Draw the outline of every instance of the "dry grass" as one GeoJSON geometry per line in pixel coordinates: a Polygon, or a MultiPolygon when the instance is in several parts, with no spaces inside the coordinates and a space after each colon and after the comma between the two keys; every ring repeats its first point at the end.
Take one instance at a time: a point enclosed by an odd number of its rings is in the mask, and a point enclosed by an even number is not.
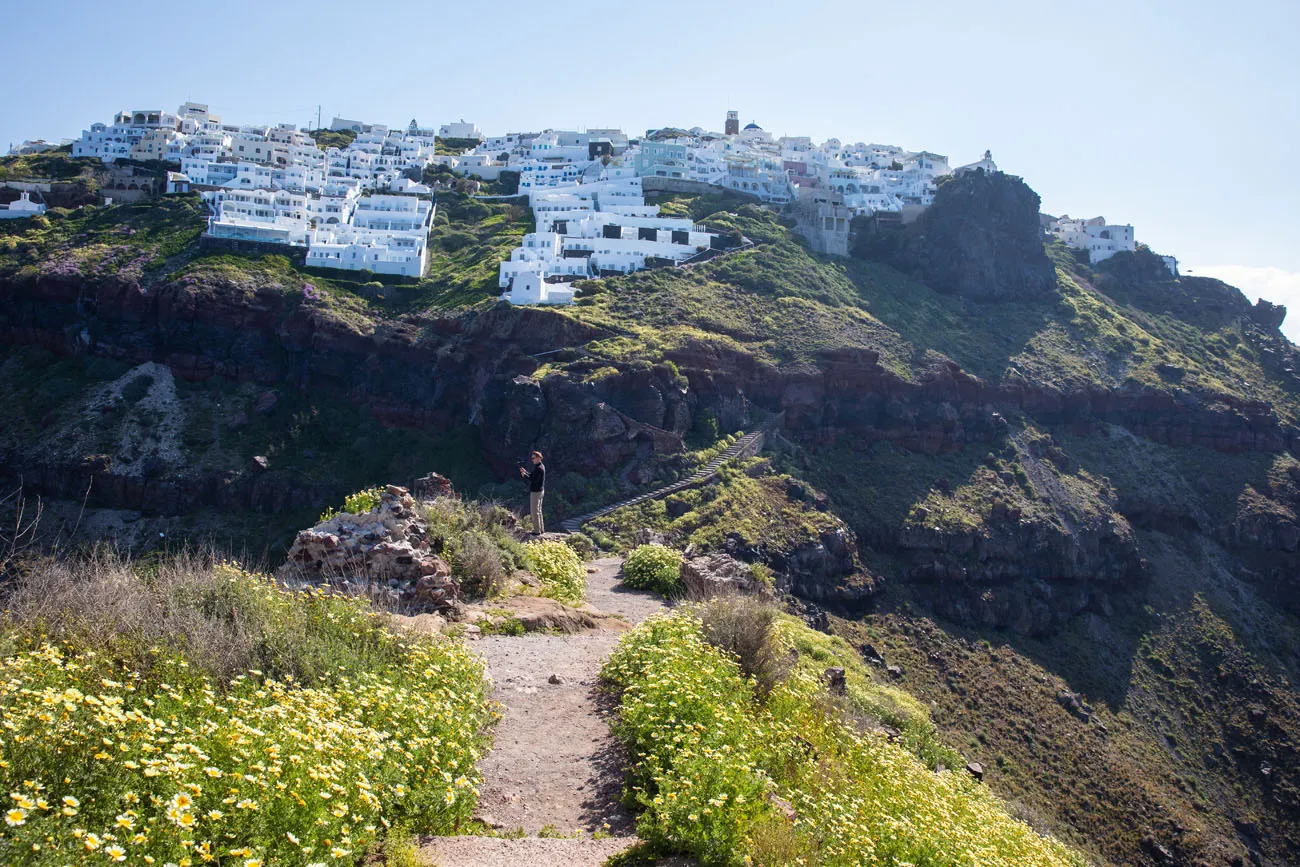
{"type": "Polygon", "coordinates": [[[508,576],[502,562],[502,551],[486,533],[476,530],[471,530],[462,535],[456,543],[452,555],[453,573],[460,578],[467,593],[472,596],[493,597],[505,592],[508,576]]]}
{"type": "Polygon", "coordinates": [[[344,670],[354,671],[391,663],[401,653],[375,630],[382,618],[358,631],[339,629],[321,630],[313,617],[337,620],[346,609],[340,596],[312,594],[291,597],[271,592],[273,581],[233,580],[247,574],[223,562],[211,552],[191,551],[170,555],[150,565],[138,564],[105,547],[81,556],[36,560],[8,586],[0,619],[0,652],[12,652],[34,642],[51,640],[125,660],[138,670],[147,671],[156,663],[160,650],[179,651],[193,667],[223,682],[254,668],[279,676],[290,675],[305,683],[331,679],[344,670]]]}
{"type": "Polygon", "coordinates": [[[734,594],[717,596],[699,603],[697,608],[703,627],[703,636],[705,641],[733,656],[738,662],[744,675],[754,677],[761,695],[767,695],[790,672],[791,660],[775,639],[773,628],[781,615],[781,610],[771,603],[749,596],[734,594]]]}

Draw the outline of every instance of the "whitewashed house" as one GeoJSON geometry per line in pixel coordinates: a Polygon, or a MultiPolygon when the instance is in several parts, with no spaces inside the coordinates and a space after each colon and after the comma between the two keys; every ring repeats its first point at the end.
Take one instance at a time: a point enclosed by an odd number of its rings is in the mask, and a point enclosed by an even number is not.
{"type": "Polygon", "coordinates": [[[47,206],[43,203],[33,202],[30,197],[30,193],[24,190],[20,194],[20,198],[6,205],[0,205],[0,219],[11,219],[24,218],[42,215],[46,212],[47,206]]]}
{"type": "Polygon", "coordinates": [[[307,194],[286,190],[241,190],[222,189],[200,193],[214,212],[208,222],[208,233],[211,237],[300,246],[307,245],[310,223],[307,194]]]}
{"type": "Polygon", "coordinates": [[[457,122],[444,124],[439,128],[438,136],[444,138],[469,139],[482,139],[482,134],[475,124],[466,122],[462,119],[457,122]]]}
{"type": "Polygon", "coordinates": [[[106,163],[131,157],[131,150],[142,141],[146,135],[155,130],[180,131],[180,120],[177,115],[157,109],[118,112],[111,124],[95,123],[73,143],[72,153],[73,157],[95,157],[106,163]]]}
{"type": "Polygon", "coordinates": [[[413,196],[376,195],[358,198],[347,222],[318,224],[311,234],[306,265],[353,270],[368,270],[380,274],[421,277],[428,266],[428,237],[435,211],[434,203],[430,200],[413,196]]]}
{"type": "Polygon", "coordinates": [[[1133,225],[1108,225],[1103,217],[1084,219],[1071,218],[1066,215],[1050,223],[1048,232],[1072,248],[1088,251],[1090,263],[1095,264],[1123,251],[1133,252],[1136,248],[1133,225]]]}
{"type": "Polygon", "coordinates": [[[631,167],[614,167],[613,171],[603,171],[594,182],[562,187],[535,188],[528,192],[538,230],[524,236],[523,242],[499,268],[499,284],[504,299],[516,304],[567,304],[573,300],[573,280],[630,273],[655,265],[682,262],[711,248],[714,236],[688,219],[658,216],[658,206],[645,204],[641,180],[631,167]]]}
{"type": "Polygon", "coordinates": [[[11,145],[8,151],[9,155],[29,155],[41,153],[72,143],[71,140],[65,140],[61,143],[54,143],[41,139],[36,140],[26,140],[20,145],[15,146],[11,145]]]}

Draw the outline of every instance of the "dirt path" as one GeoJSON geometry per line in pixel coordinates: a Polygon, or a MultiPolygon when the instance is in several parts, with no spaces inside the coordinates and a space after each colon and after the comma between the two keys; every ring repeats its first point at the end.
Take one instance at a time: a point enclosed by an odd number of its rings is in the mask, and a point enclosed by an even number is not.
{"type": "Polygon", "coordinates": [[[626,850],[632,841],[621,838],[598,840],[585,839],[493,838],[460,836],[435,840],[436,848],[425,850],[437,867],[552,867],[601,867],[607,859],[626,850]]]}
{"type": "MultiPolygon", "coordinates": [[[[620,634],[612,631],[589,631],[573,635],[486,636],[472,646],[485,657],[495,688],[493,698],[503,706],[503,716],[496,729],[493,749],[479,765],[484,777],[477,817],[504,832],[519,829],[532,836],[545,829],[565,834],[602,831],[616,836],[616,840],[494,840],[488,837],[431,839],[424,850],[444,867],[491,867],[496,864],[527,863],[532,867],[595,865],[634,842],[633,817],[619,802],[623,778],[624,758],[607,725],[608,705],[597,690],[599,670],[620,634]]],[[[603,611],[620,614],[633,624],[662,609],[662,602],[651,595],[618,587],[619,557],[594,561],[588,579],[588,601],[603,611]]]]}

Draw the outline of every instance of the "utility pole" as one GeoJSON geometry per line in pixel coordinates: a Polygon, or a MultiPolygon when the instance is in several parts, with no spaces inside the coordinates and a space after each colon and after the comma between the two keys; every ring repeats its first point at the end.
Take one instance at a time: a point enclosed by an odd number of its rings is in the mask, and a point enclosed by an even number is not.
{"type": "Polygon", "coordinates": [[[321,126],[321,106],[319,103],[318,105],[317,128],[315,129],[319,130],[321,126]]]}

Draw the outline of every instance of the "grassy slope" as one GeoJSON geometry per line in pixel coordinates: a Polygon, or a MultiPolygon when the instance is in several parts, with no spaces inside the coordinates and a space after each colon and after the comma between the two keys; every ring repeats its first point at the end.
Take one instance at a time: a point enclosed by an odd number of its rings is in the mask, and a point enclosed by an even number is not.
{"type": "Polygon", "coordinates": [[[653,500],[620,509],[592,522],[590,526],[601,538],[610,537],[621,549],[634,547],[633,537],[640,529],[649,528],[663,534],[677,549],[692,545],[699,551],[721,551],[729,538],[744,548],[760,547],[774,554],[787,555],[801,544],[816,541],[820,533],[841,526],[836,518],[790,496],[791,477],[773,473],[767,460],[755,459],[738,468],[722,468],[715,483],[703,487],[689,488],[660,500],[653,500]]]}
{"type": "MultiPolygon", "coordinates": [[[[1218,397],[1268,399],[1285,421],[1300,419],[1300,384],[1270,361],[1272,339],[1230,315],[1193,324],[1163,310],[1157,299],[1114,299],[1095,288],[1098,276],[1058,248],[1052,251],[1058,266],[1058,295],[1034,301],[978,303],[936,292],[891,268],[873,263],[814,255],[769,211],[722,196],[670,197],[665,212],[694,218],[720,229],[736,227],[759,246],[687,269],[648,272],[589,283],[570,315],[619,330],[624,336],[589,345],[589,361],[618,364],[638,359],[658,361],[675,350],[703,345],[731,349],[780,366],[808,363],[823,349],[858,346],[880,352],[882,365],[909,380],[926,352],[939,352],[989,382],[1024,380],[1061,391],[1140,385],[1161,391],[1192,390],[1212,402],[1218,397]],[[1161,373],[1162,367],[1182,370],[1177,383],[1161,373]]],[[[1169,283],[1171,298],[1185,289],[1169,283]]]]}
{"type": "Polygon", "coordinates": [[[27,180],[31,179],[65,181],[77,178],[92,178],[96,170],[102,168],[103,164],[96,158],[71,158],[71,146],[64,146],[43,153],[24,155],[9,155],[0,157],[0,180],[27,180]]]}
{"type": "Polygon", "coordinates": [[[644,809],[637,833],[661,851],[689,854],[708,867],[738,867],[743,864],[942,865],[1082,864],[1082,860],[1055,841],[1042,839],[1012,817],[963,771],[940,768],[957,760],[953,753],[935,744],[926,709],[898,689],[876,682],[845,646],[787,618],[768,627],[749,606],[719,599],[701,609],[679,608],[674,615],[649,620],[623,638],[601,673],[621,698],[615,732],[627,743],[632,760],[630,791],[644,809]],[[772,678],[753,637],[736,637],[753,631],[773,642],[772,652],[789,666],[782,676],[772,678]],[[822,666],[841,662],[849,683],[842,699],[826,694],[822,666]],[[907,734],[891,733],[881,724],[901,726],[907,734]]]}

